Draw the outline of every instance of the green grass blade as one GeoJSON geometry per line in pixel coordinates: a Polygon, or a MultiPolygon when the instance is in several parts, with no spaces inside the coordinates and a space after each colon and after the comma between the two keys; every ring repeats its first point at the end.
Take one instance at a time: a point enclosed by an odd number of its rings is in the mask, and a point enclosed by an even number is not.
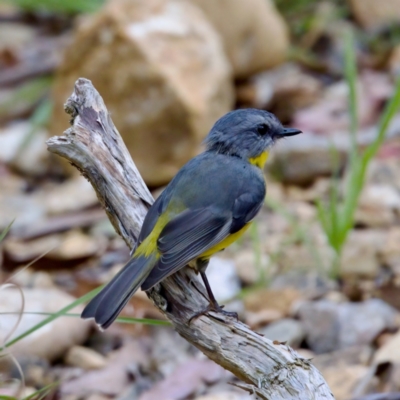
{"type": "Polygon", "coordinates": [[[357,66],[356,61],[354,39],[352,31],[348,29],[345,34],[345,76],[348,84],[349,92],[349,108],[350,122],[351,144],[351,148],[353,156],[357,152],[356,137],[358,129],[358,118],[357,95],[357,66]]]}
{"type": "MultiPolygon", "coordinates": [[[[171,326],[171,323],[169,321],[149,319],[142,318],[124,317],[118,317],[115,322],[123,323],[134,324],[138,323],[146,325],[165,326],[171,326]]],[[[40,312],[23,312],[22,315],[36,315],[49,316],[53,316],[58,313],[40,312]]],[[[60,317],[65,317],[80,318],[80,314],[76,313],[66,313],[59,316],[60,317]]],[[[19,313],[13,312],[0,312],[0,315],[15,315],[19,313]]]]}
{"type": "Polygon", "coordinates": [[[33,138],[36,132],[47,125],[50,119],[53,107],[53,102],[49,99],[44,99],[38,106],[33,113],[30,119],[31,125],[28,133],[20,145],[14,158],[18,158],[21,154],[28,146],[33,138]]]}
{"type": "Polygon", "coordinates": [[[43,11],[58,13],[83,13],[94,12],[99,9],[105,0],[7,0],[17,6],[18,6],[28,11],[38,12],[43,11]]]}
{"type": "Polygon", "coordinates": [[[11,227],[13,224],[15,220],[14,218],[10,223],[0,234],[0,244],[5,237],[11,228],[11,227]]]}
{"type": "Polygon", "coordinates": [[[375,156],[378,151],[384,140],[391,121],[395,115],[399,111],[400,105],[400,78],[398,78],[396,83],[395,88],[394,94],[392,98],[385,108],[379,124],[379,128],[377,137],[372,144],[368,146],[364,153],[364,158],[363,162],[368,163],[375,156]]]}
{"type": "Polygon", "coordinates": [[[38,390],[28,396],[23,398],[22,400],[42,399],[50,393],[52,389],[54,389],[58,386],[60,382],[53,382],[38,390]]]}

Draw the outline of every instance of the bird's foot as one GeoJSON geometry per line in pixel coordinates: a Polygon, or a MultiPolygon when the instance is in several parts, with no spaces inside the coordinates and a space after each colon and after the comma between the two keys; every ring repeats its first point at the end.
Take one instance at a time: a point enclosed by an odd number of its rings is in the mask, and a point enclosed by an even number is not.
{"type": "Polygon", "coordinates": [[[235,318],[238,322],[238,314],[235,312],[231,312],[223,310],[224,306],[224,305],[220,306],[219,304],[214,304],[210,303],[206,308],[200,311],[195,313],[189,320],[189,324],[195,319],[203,315],[205,315],[212,311],[223,315],[231,318],[235,318]]]}

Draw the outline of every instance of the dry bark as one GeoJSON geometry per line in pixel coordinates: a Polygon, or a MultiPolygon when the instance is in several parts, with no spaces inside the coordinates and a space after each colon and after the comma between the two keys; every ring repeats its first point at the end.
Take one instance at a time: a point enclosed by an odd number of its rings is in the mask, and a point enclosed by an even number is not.
{"type": "MultiPolygon", "coordinates": [[[[154,303],[172,323],[176,331],[188,341],[221,366],[230,371],[244,382],[239,386],[253,393],[262,399],[274,400],[305,399],[330,399],[334,398],[321,374],[312,364],[286,345],[273,342],[252,331],[244,324],[214,313],[199,318],[189,323],[190,316],[207,306],[204,290],[191,268],[184,268],[161,283],[147,293],[154,303]]],[[[72,116],[70,128],[64,132],[65,136],[53,137],[47,141],[48,149],[70,161],[91,182],[115,229],[124,239],[130,248],[134,248],[143,220],[153,199],[134,164],[124,143],[113,123],[102,99],[89,80],[81,78],[76,82],[74,91],[65,106],[66,112],[72,116]]]]}

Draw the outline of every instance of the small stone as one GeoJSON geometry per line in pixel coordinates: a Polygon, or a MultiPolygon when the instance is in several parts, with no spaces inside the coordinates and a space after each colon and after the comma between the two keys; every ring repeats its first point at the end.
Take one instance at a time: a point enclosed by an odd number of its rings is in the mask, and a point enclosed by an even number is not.
{"type": "Polygon", "coordinates": [[[395,364],[400,364],[400,333],[396,333],[396,334],[385,343],[384,343],[382,347],[378,349],[374,355],[373,360],[373,364],[378,365],[382,363],[385,363],[389,362],[395,364]]]}
{"type": "Polygon", "coordinates": [[[371,343],[383,330],[394,328],[396,325],[398,315],[396,310],[379,299],[370,299],[363,302],[357,303],[345,303],[337,304],[326,300],[322,300],[314,302],[306,301],[301,304],[298,308],[298,315],[306,331],[306,339],[310,348],[317,353],[322,353],[357,345],[366,345],[371,343]]]}
{"type": "Polygon", "coordinates": [[[395,227],[390,229],[387,236],[387,239],[380,253],[383,260],[383,262],[386,266],[390,267],[392,271],[396,273],[396,275],[400,275],[400,227],[395,227]]]}
{"type": "Polygon", "coordinates": [[[42,129],[35,131],[34,135],[31,134],[33,128],[31,124],[27,122],[18,122],[10,125],[0,132],[0,160],[11,165],[19,171],[29,175],[40,175],[46,172],[46,162],[49,156],[43,144],[48,136],[48,133],[42,129]]]}
{"type": "Polygon", "coordinates": [[[261,330],[259,332],[267,338],[272,340],[276,340],[280,342],[285,342],[291,347],[299,347],[305,336],[305,332],[303,327],[301,323],[293,319],[286,318],[279,321],[274,322],[270,324],[261,330]]]}
{"type": "Polygon", "coordinates": [[[343,366],[339,368],[328,368],[323,370],[323,375],[336,400],[347,400],[353,397],[354,390],[356,389],[358,384],[365,378],[369,375],[369,367],[361,365],[353,365],[351,366],[343,366]]]}
{"type": "Polygon", "coordinates": [[[302,297],[310,299],[320,297],[337,288],[338,286],[336,282],[313,272],[304,273],[300,271],[291,271],[287,273],[277,276],[272,282],[270,286],[271,288],[279,291],[285,288],[294,288],[300,293],[302,297]]]}
{"type": "Polygon", "coordinates": [[[345,164],[347,156],[348,144],[348,134],[340,134],[327,138],[321,135],[314,134],[307,130],[307,134],[294,137],[287,141],[281,143],[274,150],[268,165],[269,172],[283,183],[287,184],[302,185],[307,185],[313,183],[316,178],[323,176],[329,176],[332,172],[332,162],[331,149],[333,145],[338,151],[338,168],[342,168],[345,164]]]}
{"type": "Polygon", "coordinates": [[[380,261],[378,256],[379,252],[383,247],[386,239],[386,233],[378,230],[353,230],[350,234],[344,246],[340,264],[340,274],[344,279],[354,277],[373,278],[377,276],[380,268],[380,261]]]}
{"type": "Polygon", "coordinates": [[[257,328],[279,320],[285,317],[280,311],[272,309],[264,309],[266,310],[261,310],[257,312],[253,312],[247,311],[246,314],[246,322],[253,330],[257,328]]]}
{"type": "Polygon", "coordinates": [[[99,204],[95,191],[89,182],[82,176],[77,176],[72,179],[67,180],[61,184],[53,185],[37,193],[36,197],[45,207],[48,215],[56,215],[85,209],[99,204]]]}
{"type": "Polygon", "coordinates": [[[395,212],[400,210],[400,193],[393,186],[378,184],[373,185],[366,185],[361,194],[358,207],[355,216],[355,222],[358,224],[374,228],[375,227],[385,227],[394,224],[396,220],[395,212]]]}
{"type": "Polygon", "coordinates": [[[371,345],[364,345],[362,346],[357,345],[346,348],[323,354],[314,355],[312,362],[316,366],[318,370],[322,371],[327,368],[333,368],[331,367],[339,368],[343,366],[357,365],[361,365],[368,366],[375,350],[373,348],[371,345]]]}
{"type": "Polygon", "coordinates": [[[235,263],[231,260],[223,259],[219,257],[212,257],[207,268],[207,277],[216,299],[218,301],[222,302],[234,298],[240,290],[240,285],[238,277],[236,273],[236,268],[235,263]]]}
{"type": "Polygon", "coordinates": [[[375,0],[348,0],[351,6],[355,18],[364,28],[371,29],[377,29],[392,22],[400,22],[400,9],[398,0],[379,0],[379,3],[375,0]]]}
{"type": "MultiPolygon", "coordinates": [[[[235,258],[236,271],[240,279],[244,284],[248,285],[252,285],[259,281],[262,273],[257,267],[255,257],[255,252],[251,250],[247,250],[245,249],[238,254],[235,258]]],[[[262,268],[266,268],[263,266],[267,266],[269,262],[269,257],[265,254],[261,254],[261,258],[260,263],[262,268]]]]}
{"type": "MultiPolygon", "coordinates": [[[[73,345],[82,343],[88,336],[91,324],[78,318],[59,318],[46,325],[14,344],[11,348],[13,355],[17,357],[21,355],[28,356],[28,355],[35,356],[51,361],[63,355],[73,345]]],[[[76,300],[75,298],[57,289],[37,288],[25,288],[23,292],[25,303],[24,313],[9,341],[18,336],[42,321],[48,317],[38,314],[30,314],[30,312],[41,313],[55,313],[76,300]]],[[[3,342],[14,326],[18,318],[22,308],[22,301],[20,291],[12,288],[8,288],[0,291],[0,312],[10,312],[16,314],[3,315],[1,319],[0,341],[3,342]]],[[[84,307],[78,306],[69,312],[80,313],[84,307]]]]}
{"type": "Polygon", "coordinates": [[[21,287],[47,288],[54,288],[54,283],[52,278],[50,274],[46,272],[42,271],[35,271],[30,268],[23,267],[19,270],[15,271],[9,280],[13,283],[21,287]]]}
{"type": "Polygon", "coordinates": [[[264,310],[275,310],[279,312],[285,316],[289,315],[291,311],[293,303],[301,298],[300,293],[296,289],[292,288],[286,288],[281,290],[267,289],[261,289],[255,290],[251,292],[245,297],[244,301],[246,309],[253,312],[258,312],[264,310]]]}
{"type": "Polygon", "coordinates": [[[81,346],[72,346],[67,353],[64,359],[66,364],[75,367],[81,368],[87,370],[104,368],[107,364],[106,358],[99,353],[89,348],[81,346]]]}
{"type": "Polygon", "coordinates": [[[104,250],[107,243],[103,241],[99,237],[95,238],[84,233],[79,230],[71,230],[64,236],[61,244],[57,247],[48,253],[47,257],[54,259],[68,260],[89,257],[100,253],[104,250]]]}
{"type": "Polygon", "coordinates": [[[264,109],[269,109],[272,105],[277,116],[282,120],[286,120],[291,119],[295,111],[314,104],[319,98],[321,93],[322,87],[321,81],[308,73],[305,73],[299,65],[293,62],[289,62],[271,70],[263,71],[258,74],[252,76],[243,83],[239,83],[237,87],[237,99],[239,103],[249,107],[264,109]]]}

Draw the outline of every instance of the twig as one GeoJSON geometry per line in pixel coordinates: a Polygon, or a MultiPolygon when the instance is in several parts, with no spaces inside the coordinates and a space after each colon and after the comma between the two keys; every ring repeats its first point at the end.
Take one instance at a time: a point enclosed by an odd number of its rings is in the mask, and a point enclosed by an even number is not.
{"type": "MultiPolygon", "coordinates": [[[[289,400],[334,399],[329,388],[318,370],[307,360],[301,357],[287,345],[277,344],[252,331],[244,323],[232,321],[219,314],[204,315],[189,324],[189,317],[206,306],[203,288],[191,268],[185,268],[161,283],[147,293],[154,303],[172,323],[176,331],[210,358],[245,382],[244,388],[266,400],[289,400]]],[[[134,248],[144,217],[153,199],[134,164],[127,149],[113,123],[102,99],[89,80],[81,78],[76,81],[74,92],[68,100],[65,107],[66,112],[72,116],[71,127],[65,132],[65,136],[51,138],[47,141],[48,149],[70,161],[90,181],[114,228],[124,239],[130,248],[134,248]]]]}

